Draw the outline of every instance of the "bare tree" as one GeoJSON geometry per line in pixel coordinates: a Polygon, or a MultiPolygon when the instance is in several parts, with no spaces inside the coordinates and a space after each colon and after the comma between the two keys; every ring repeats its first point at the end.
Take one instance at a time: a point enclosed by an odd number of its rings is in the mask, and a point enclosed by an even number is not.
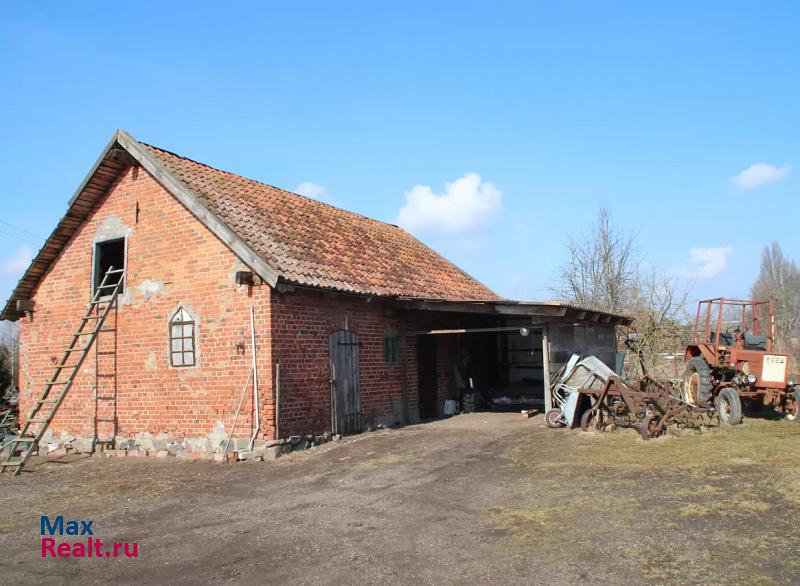
{"type": "Polygon", "coordinates": [[[4,396],[6,392],[14,389],[17,385],[17,381],[19,369],[18,361],[19,353],[19,344],[18,327],[16,323],[10,322],[0,322],[0,397],[4,396]]]}
{"type": "Polygon", "coordinates": [[[583,306],[613,311],[619,311],[627,305],[630,293],[636,280],[639,264],[634,248],[634,236],[620,231],[612,225],[607,209],[601,206],[595,228],[588,239],[573,239],[568,243],[566,264],[561,269],[558,292],[562,298],[583,306]]]}
{"type": "Polygon", "coordinates": [[[682,289],[671,279],[655,271],[639,272],[631,292],[629,305],[623,310],[633,318],[633,324],[620,329],[621,338],[626,348],[631,351],[636,360],[637,371],[633,364],[628,365],[629,374],[661,378],[680,375],[675,370],[676,356],[682,352],[691,335],[691,327],[685,309],[689,290],[682,289]],[[673,369],[666,367],[671,362],[673,369]]]}
{"type": "Polygon", "coordinates": [[[629,373],[638,376],[667,376],[666,370],[663,366],[663,356],[679,351],[686,342],[687,330],[684,308],[688,292],[679,291],[674,281],[652,269],[645,268],[637,249],[634,235],[614,227],[607,209],[601,207],[595,226],[587,238],[570,240],[567,247],[567,259],[560,272],[556,294],[564,301],[597,309],[630,315],[634,321],[631,326],[620,328],[621,343],[634,356],[634,361],[626,366],[629,373]]]}
{"type": "Polygon", "coordinates": [[[790,354],[790,361],[796,373],[800,362],[800,270],[795,262],[785,256],[778,242],[773,242],[763,250],[759,275],[751,290],[752,298],[759,300],[772,300],[775,308],[776,349],[790,354]]]}

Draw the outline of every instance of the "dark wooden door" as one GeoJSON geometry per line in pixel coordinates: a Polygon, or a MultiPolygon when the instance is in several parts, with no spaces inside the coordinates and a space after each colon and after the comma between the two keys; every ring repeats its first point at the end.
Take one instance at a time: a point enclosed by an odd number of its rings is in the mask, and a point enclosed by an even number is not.
{"type": "Polygon", "coordinates": [[[360,401],[359,368],[359,340],[357,335],[349,331],[338,331],[331,334],[329,339],[331,372],[331,392],[332,433],[343,434],[359,433],[362,429],[362,415],[360,401]]]}
{"type": "Polygon", "coordinates": [[[422,420],[437,417],[437,367],[436,340],[434,335],[423,335],[418,337],[417,350],[418,372],[419,390],[419,415],[422,420]]]}

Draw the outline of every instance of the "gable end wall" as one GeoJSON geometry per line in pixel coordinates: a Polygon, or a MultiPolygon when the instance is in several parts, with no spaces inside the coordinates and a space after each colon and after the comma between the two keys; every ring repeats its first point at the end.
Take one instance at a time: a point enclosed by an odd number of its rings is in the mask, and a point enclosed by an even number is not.
{"type": "MultiPolygon", "coordinates": [[[[261,411],[261,437],[272,437],[272,389],[270,287],[264,286],[247,288],[235,285],[235,271],[249,269],[142,168],[136,166],[128,168],[99,203],[93,214],[77,232],[36,288],[34,316],[21,318],[21,347],[20,414],[27,416],[79,324],[91,295],[93,241],[127,233],[127,289],[119,304],[117,333],[104,332],[87,358],[51,427],[55,437],[65,434],[92,438],[96,409],[102,419],[113,413],[113,401],[95,401],[95,390],[103,397],[116,393],[117,434],[120,439],[150,436],[176,441],[191,439],[192,446],[206,438],[216,441],[230,430],[251,366],[250,305],[255,305],[261,411]],[[176,369],[169,364],[167,322],[180,304],[191,311],[198,323],[198,367],[176,369]],[[112,349],[116,343],[116,372],[112,356],[96,353],[112,349]],[[116,379],[103,376],[115,371],[116,379]]],[[[252,389],[237,420],[235,436],[248,437],[251,433],[252,389]]],[[[108,428],[100,428],[101,435],[107,435],[108,428]]],[[[110,316],[108,325],[113,327],[114,319],[110,316]]]]}

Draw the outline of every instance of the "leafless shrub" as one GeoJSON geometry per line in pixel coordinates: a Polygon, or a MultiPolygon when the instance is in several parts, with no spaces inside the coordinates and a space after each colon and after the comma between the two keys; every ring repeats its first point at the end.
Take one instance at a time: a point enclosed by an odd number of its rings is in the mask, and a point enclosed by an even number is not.
{"type": "Polygon", "coordinates": [[[634,360],[626,361],[626,371],[633,376],[669,376],[663,359],[683,350],[688,334],[687,322],[684,308],[688,293],[679,289],[675,282],[654,269],[645,267],[637,248],[635,236],[614,227],[607,209],[601,207],[595,227],[587,237],[570,240],[567,247],[567,259],[560,272],[555,292],[561,300],[597,309],[629,315],[634,320],[632,325],[619,328],[620,342],[634,360]]]}
{"type": "Polygon", "coordinates": [[[800,270],[795,262],[785,256],[778,242],[773,242],[763,250],[759,275],[751,290],[752,298],[759,300],[772,300],[775,308],[776,350],[789,353],[792,368],[795,373],[800,372],[800,270]]]}

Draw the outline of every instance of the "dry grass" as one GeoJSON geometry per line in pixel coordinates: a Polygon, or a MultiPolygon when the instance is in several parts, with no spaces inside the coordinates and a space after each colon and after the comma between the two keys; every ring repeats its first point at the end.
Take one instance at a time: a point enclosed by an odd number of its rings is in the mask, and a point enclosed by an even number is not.
{"type": "Polygon", "coordinates": [[[524,442],[507,452],[508,465],[525,479],[530,507],[516,505],[484,512],[483,521],[508,531],[511,543],[528,545],[570,543],[575,556],[597,556],[597,543],[604,543],[603,555],[611,562],[630,565],[650,582],[682,584],[771,584],[784,582],[793,551],[800,550],[800,531],[792,520],[800,514],[800,458],[796,453],[800,432],[800,424],[748,418],[743,425],[732,428],[707,429],[644,443],[633,429],[604,434],[562,430],[524,442]]]}

